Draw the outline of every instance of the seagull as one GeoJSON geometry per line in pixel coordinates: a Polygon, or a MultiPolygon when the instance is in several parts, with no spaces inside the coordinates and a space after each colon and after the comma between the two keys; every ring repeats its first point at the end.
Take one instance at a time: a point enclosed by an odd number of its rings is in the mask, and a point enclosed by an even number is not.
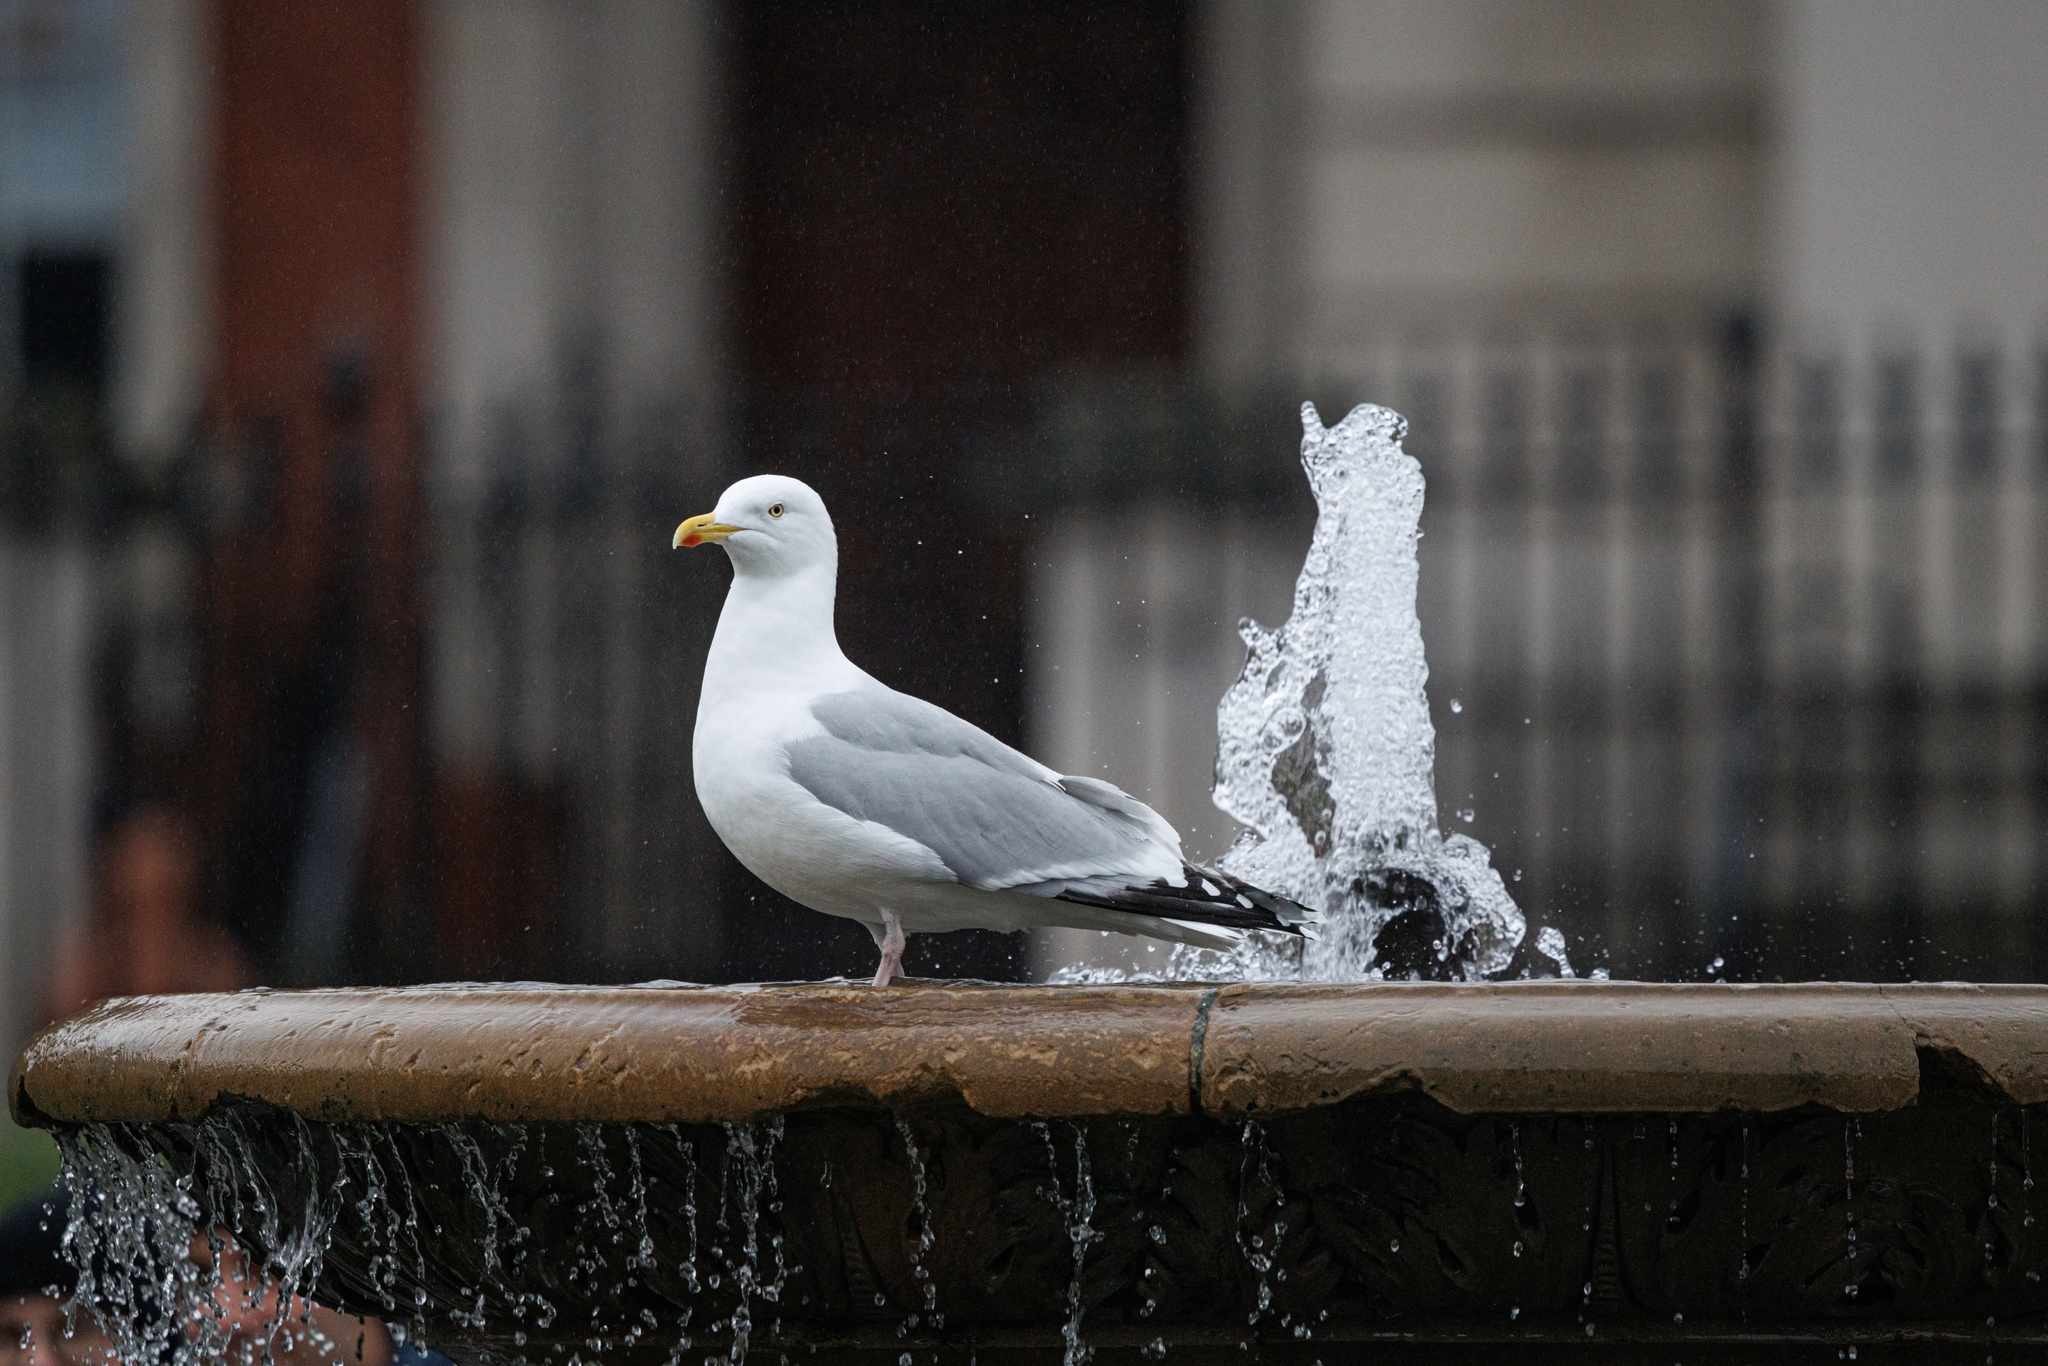
{"type": "Polygon", "coordinates": [[[838,548],[833,523],[819,494],[795,478],[761,474],[726,488],[713,511],[681,522],[672,546],[722,545],[735,571],[706,660],[693,741],[694,785],[711,826],[746,869],[806,908],[866,924],[882,953],[873,985],[883,987],[900,972],[906,933],[982,928],[1004,931],[1058,926],[1108,931],[1212,948],[1232,948],[1251,930],[1310,935],[1321,914],[1184,858],[1177,831],[1154,810],[1104,780],[1056,772],[938,706],[890,688],[848,660],[834,630],[838,548]]]}

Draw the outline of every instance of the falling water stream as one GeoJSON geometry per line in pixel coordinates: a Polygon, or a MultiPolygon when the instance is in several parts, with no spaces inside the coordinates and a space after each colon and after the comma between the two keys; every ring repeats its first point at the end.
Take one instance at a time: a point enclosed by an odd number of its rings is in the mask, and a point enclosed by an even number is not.
{"type": "MultiPolygon", "coordinates": [[[[694,1303],[704,1296],[722,1307],[718,1327],[742,1360],[762,1315],[777,1313],[789,1277],[776,1153],[785,1122],[780,1116],[725,1126],[717,1158],[720,1224],[700,1248],[697,1143],[673,1125],[648,1131],[662,1139],[657,1151],[636,1126],[316,1124],[284,1112],[265,1112],[267,1132],[258,1133],[246,1106],[225,1105],[195,1125],[100,1124],[66,1127],[58,1134],[73,1214],[62,1251],[79,1275],[72,1314],[90,1305],[123,1359],[198,1365],[223,1359],[232,1342],[264,1358],[314,1331],[309,1306],[344,1224],[361,1271],[353,1298],[378,1305],[397,1340],[422,1340],[432,1318],[493,1336],[522,1361],[530,1332],[551,1333],[565,1300],[591,1306],[574,1341],[588,1354],[668,1337],[676,1361],[689,1347],[694,1303]],[[573,1159],[581,1176],[579,1203],[569,1208],[554,1164],[573,1159]],[[664,1262],[657,1243],[657,1218],[668,1222],[667,1247],[682,1254],[664,1262]],[[281,1113],[292,1141],[280,1151],[275,1121],[281,1113]],[[238,1274],[237,1257],[247,1254],[261,1263],[238,1274]],[[560,1286],[556,1296],[532,1288],[536,1280],[560,1286]],[[660,1197],[650,1163],[659,1157],[660,1197]]],[[[920,1158],[916,1201],[920,1220],[919,1272],[933,1237],[920,1158]]],[[[937,1327],[934,1286],[922,1275],[923,1314],[937,1327]]]]}
{"type": "MultiPolygon", "coordinates": [[[[913,1180],[912,1195],[912,1210],[917,1222],[917,1245],[912,1260],[912,1274],[921,1291],[923,1302],[923,1314],[935,1328],[943,1328],[943,1320],[936,1307],[936,1287],[926,1263],[936,1237],[931,1212],[927,1202],[929,1188],[925,1162],[907,1119],[898,1114],[895,1122],[908,1156],[913,1180]]],[[[912,1314],[901,1330],[906,1333],[918,1327],[919,1315],[912,1314]]]]}

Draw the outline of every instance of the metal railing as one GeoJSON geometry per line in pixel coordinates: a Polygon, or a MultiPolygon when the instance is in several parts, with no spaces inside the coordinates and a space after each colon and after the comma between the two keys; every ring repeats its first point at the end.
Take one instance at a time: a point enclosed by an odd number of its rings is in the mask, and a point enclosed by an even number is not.
{"type": "MultiPolygon", "coordinates": [[[[2040,934],[2048,810],[2048,362],[2029,352],[1774,354],[1739,335],[1402,347],[1313,387],[1327,419],[1367,398],[1401,409],[1429,481],[1420,607],[1429,651],[1444,823],[1489,842],[1525,908],[1566,930],[1580,964],[1643,977],[2043,977],[2048,937],[2040,934]]],[[[1073,380],[1027,393],[786,393],[617,414],[575,387],[519,409],[476,449],[434,455],[422,538],[427,740],[424,952],[397,955],[441,975],[756,976],[858,970],[866,936],[783,905],[740,872],[701,820],[689,766],[696,682],[725,579],[720,557],[673,555],[664,533],[736,474],[774,467],[812,479],[831,497],[847,549],[840,629],[857,661],[1052,757],[1051,709],[1142,717],[1172,762],[1109,775],[1187,813],[1204,809],[1215,697],[1234,665],[1234,601],[1157,611],[1178,578],[1185,597],[1263,584],[1262,616],[1281,611],[1311,513],[1296,463],[1298,393],[1223,398],[1173,376],[1073,380]],[[1042,592],[1049,564],[1085,541],[1119,564],[1159,537],[1157,601],[1139,611],[1111,579],[1067,578],[1110,604],[1087,625],[1042,592]],[[1044,687],[1049,658],[1139,652],[1145,670],[1101,671],[1103,695],[1044,687]],[[1187,568],[1232,545],[1230,567],[1187,568]]],[[[80,582],[115,581],[174,540],[204,560],[204,489],[188,498],[8,498],[12,542],[89,546],[80,582]],[[67,521],[36,508],[100,508],[67,521]]],[[[1013,971],[1007,943],[939,945],[926,970],[1013,971]]],[[[9,734],[31,736],[38,703],[14,689],[9,734]]],[[[84,627],[87,654],[132,627],[84,627]]]]}
{"type": "Polygon", "coordinates": [[[1641,976],[2039,977],[2048,967],[2039,934],[2048,828],[2048,361],[1975,347],[1946,355],[1881,350],[1861,358],[1760,353],[1727,336],[1676,343],[1475,345],[1401,357],[1359,390],[1405,409],[1430,483],[1421,605],[1439,721],[1439,789],[1445,811],[1470,810],[1526,906],[1577,936],[1585,959],[1641,976]]]}

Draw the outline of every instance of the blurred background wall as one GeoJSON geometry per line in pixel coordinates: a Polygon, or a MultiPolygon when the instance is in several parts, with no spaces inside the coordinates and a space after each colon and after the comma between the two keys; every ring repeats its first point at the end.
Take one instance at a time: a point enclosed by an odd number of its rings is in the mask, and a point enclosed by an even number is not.
{"type": "MultiPolygon", "coordinates": [[[[1445,822],[1490,842],[1521,901],[1616,976],[2043,976],[2048,405],[2048,17],[2027,1],[1111,0],[968,10],[929,1],[735,5],[706,0],[0,0],[0,1047],[81,994],[141,979],[81,972],[144,906],[241,978],[282,984],[496,976],[723,979],[868,970],[866,936],[787,906],[741,873],[704,826],[688,777],[696,678],[727,575],[720,556],[671,554],[666,532],[739,474],[777,468],[816,483],[842,528],[841,637],[855,660],[1073,771],[1102,773],[1153,802],[1213,856],[1233,830],[1207,803],[1216,699],[1241,662],[1237,618],[1283,619],[1312,516],[1295,462],[1299,400],[1399,407],[1431,482],[1422,575],[1445,822]]],[[[914,947],[917,971],[1023,975],[1087,946],[963,934],[914,947]]]]}

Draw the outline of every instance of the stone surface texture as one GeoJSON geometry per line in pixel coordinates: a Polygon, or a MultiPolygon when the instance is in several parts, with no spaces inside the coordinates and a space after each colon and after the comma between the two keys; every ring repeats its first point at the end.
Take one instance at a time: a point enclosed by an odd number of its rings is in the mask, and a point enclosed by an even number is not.
{"type": "Polygon", "coordinates": [[[1007,988],[983,985],[432,989],[266,993],[110,1002],[41,1034],[16,1063],[9,1090],[18,1117],[53,1128],[80,1169],[159,1172],[264,1256],[318,1241],[323,1300],[397,1321],[465,1362],[666,1361],[767,1351],[848,1361],[1121,1360],[1338,1360],[1363,1351],[1392,1359],[1803,1360],[1882,1348],[1882,1359],[2028,1359],[2048,1346],[2048,1190],[2031,1176],[2031,1118],[2048,1100],[2048,987],[1545,984],[1007,988]]]}
{"type": "Polygon", "coordinates": [[[799,1107],[960,1103],[987,1117],[1259,1113],[1317,1107],[1376,1092],[1415,1089],[1459,1113],[1780,1111],[1808,1104],[1859,1113],[1914,1104],[1925,1050],[1936,1050],[2015,1104],[2048,1101],[2048,988],[1957,984],[1696,985],[1542,981],[1483,985],[1435,984],[1027,987],[940,983],[881,989],[841,985],[405,988],[143,998],[107,1002],[32,1039],[10,1075],[9,1098],[23,1122],[199,1119],[224,1095],[255,1099],[319,1120],[741,1121],[799,1107]]]}

